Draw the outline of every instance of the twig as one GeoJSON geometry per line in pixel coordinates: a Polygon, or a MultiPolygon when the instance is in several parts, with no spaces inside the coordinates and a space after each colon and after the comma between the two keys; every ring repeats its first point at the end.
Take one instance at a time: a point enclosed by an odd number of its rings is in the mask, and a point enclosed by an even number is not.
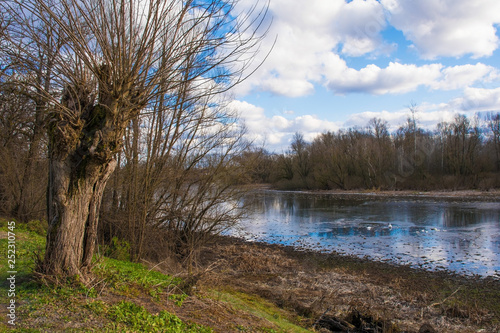
{"type": "Polygon", "coordinates": [[[437,303],[434,303],[428,306],[428,307],[432,307],[441,305],[445,302],[450,298],[456,294],[461,288],[461,286],[459,286],[452,294],[447,297],[442,301],[437,303]]]}
{"type": "Polygon", "coordinates": [[[331,309],[332,308],[327,308],[324,312],[315,322],[312,327],[314,330],[316,326],[331,309]]]}

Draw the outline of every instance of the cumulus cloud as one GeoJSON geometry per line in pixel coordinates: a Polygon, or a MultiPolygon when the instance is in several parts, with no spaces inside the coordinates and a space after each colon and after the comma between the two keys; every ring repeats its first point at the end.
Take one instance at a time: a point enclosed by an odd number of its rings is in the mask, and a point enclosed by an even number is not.
{"type": "MultiPolygon", "coordinates": [[[[425,58],[441,56],[459,56],[470,53],[477,57],[491,54],[498,46],[495,23],[500,23],[500,0],[465,1],[459,0],[436,1],[432,0],[355,0],[348,2],[341,0],[326,1],[322,0],[301,1],[297,0],[272,0],[269,15],[274,18],[268,38],[264,40],[262,50],[270,50],[272,43],[276,42],[267,59],[255,73],[235,91],[239,97],[255,89],[289,97],[312,95],[315,91],[315,84],[323,84],[335,93],[399,94],[414,91],[421,86],[441,90],[461,89],[478,81],[490,81],[499,77],[496,69],[481,63],[448,67],[438,63],[419,65],[394,61],[383,67],[373,64],[358,69],[350,68],[342,57],[363,56],[380,53],[392,47],[383,40],[381,33],[387,26],[387,16],[392,25],[403,32],[425,58]]],[[[258,56],[266,56],[265,51],[258,56]]],[[[251,5],[245,0],[242,4],[251,5]]],[[[260,64],[260,57],[255,63],[260,64]]]]}
{"type": "MultiPolygon", "coordinates": [[[[237,87],[236,94],[241,96],[255,89],[289,97],[295,97],[311,94],[314,90],[314,83],[323,83],[323,77],[324,59],[337,54],[337,50],[348,56],[359,56],[371,53],[384,52],[388,47],[379,33],[386,27],[385,13],[382,6],[377,0],[355,0],[348,2],[341,0],[333,0],[329,1],[319,0],[302,1],[298,0],[274,0],[270,2],[269,15],[274,19],[267,37],[261,46],[262,52],[255,58],[255,65],[260,64],[266,54],[265,50],[273,49],[265,61],[247,81],[237,87]]],[[[245,0],[238,3],[239,9],[250,8],[251,3],[245,0]]]]}
{"type": "Polygon", "coordinates": [[[499,45],[499,40],[496,34],[496,24],[500,23],[500,2],[496,0],[442,0],[438,1],[432,0],[381,0],[382,4],[390,14],[390,22],[393,26],[402,31],[407,39],[412,41],[415,47],[424,58],[431,59],[442,56],[458,57],[469,54],[476,58],[492,55],[499,45]]]}
{"type": "Polygon", "coordinates": [[[303,133],[306,140],[312,140],[319,134],[328,131],[335,131],[340,128],[340,124],[322,119],[320,119],[316,116],[312,115],[306,115],[289,118],[279,115],[275,115],[271,117],[266,116],[264,109],[244,101],[234,100],[228,106],[239,113],[241,119],[248,130],[248,138],[258,144],[265,144],[267,148],[272,150],[279,149],[285,149],[288,145],[294,133],[299,132],[303,133]]]}
{"type": "Polygon", "coordinates": [[[454,99],[448,103],[442,106],[443,109],[448,109],[460,111],[471,112],[491,111],[500,112],[500,88],[491,89],[483,88],[473,88],[469,87],[469,88],[464,89],[464,93],[461,97],[454,99]]]}
{"type": "Polygon", "coordinates": [[[344,63],[343,67],[338,65],[339,61],[334,59],[335,64],[325,71],[328,79],[326,86],[335,93],[341,94],[357,92],[362,93],[367,93],[379,95],[386,94],[399,94],[414,91],[421,86],[433,89],[447,90],[462,89],[479,81],[483,82],[487,81],[491,81],[499,77],[498,71],[494,67],[485,65],[481,63],[474,65],[463,65],[451,67],[446,67],[441,64],[433,64],[418,66],[411,64],[403,64],[392,62],[385,68],[381,68],[375,65],[369,65],[359,70],[348,68],[344,63]]]}
{"type": "Polygon", "coordinates": [[[415,90],[421,85],[430,85],[440,77],[442,65],[438,64],[425,65],[419,67],[412,64],[408,65],[392,62],[385,68],[381,68],[375,65],[369,65],[361,70],[357,70],[350,68],[345,68],[340,76],[331,76],[327,84],[328,87],[335,92],[340,93],[360,92],[376,94],[399,93],[404,93],[415,90]]]}
{"type": "Polygon", "coordinates": [[[461,89],[469,86],[478,81],[483,82],[490,82],[499,78],[499,73],[497,69],[491,66],[488,66],[481,63],[474,64],[476,65],[469,64],[444,68],[440,79],[429,86],[434,89],[446,90],[461,89]]]}
{"type": "Polygon", "coordinates": [[[339,34],[342,44],[342,53],[351,56],[361,56],[377,50],[382,49],[385,44],[380,34],[380,32],[387,26],[384,10],[378,1],[363,1],[358,0],[348,3],[344,3],[335,19],[335,32],[339,34]]]}

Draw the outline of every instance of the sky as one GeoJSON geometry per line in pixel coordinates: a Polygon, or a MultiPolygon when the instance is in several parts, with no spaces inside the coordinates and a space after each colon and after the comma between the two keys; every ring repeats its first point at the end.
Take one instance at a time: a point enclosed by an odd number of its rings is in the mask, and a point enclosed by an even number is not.
{"type": "MultiPolygon", "coordinates": [[[[295,132],[301,132],[309,142],[320,133],[355,127],[365,127],[370,119],[376,117],[388,122],[390,130],[395,130],[405,122],[409,115],[409,106],[416,106],[418,123],[421,127],[432,130],[439,122],[452,121],[457,112],[471,116],[479,112],[500,111],[500,0],[306,0],[270,0],[265,23],[270,23],[268,32],[260,45],[260,52],[253,57],[253,64],[261,64],[249,78],[233,90],[230,107],[238,111],[248,130],[248,136],[257,145],[276,152],[286,151],[295,132]]],[[[236,10],[244,12],[255,5],[256,0],[239,0],[236,10]]]]}

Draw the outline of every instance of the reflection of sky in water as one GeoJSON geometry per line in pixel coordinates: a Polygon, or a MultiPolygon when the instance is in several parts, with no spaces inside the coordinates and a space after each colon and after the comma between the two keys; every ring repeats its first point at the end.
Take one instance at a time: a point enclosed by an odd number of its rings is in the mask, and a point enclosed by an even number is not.
{"type": "Polygon", "coordinates": [[[231,234],[240,235],[246,238],[318,250],[327,252],[332,251],[394,262],[432,269],[447,269],[466,274],[475,274],[500,277],[500,202],[465,201],[457,199],[408,198],[382,199],[371,196],[344,196],[266,191],[257,193],[248,198],[252,212],[231,234]]]}

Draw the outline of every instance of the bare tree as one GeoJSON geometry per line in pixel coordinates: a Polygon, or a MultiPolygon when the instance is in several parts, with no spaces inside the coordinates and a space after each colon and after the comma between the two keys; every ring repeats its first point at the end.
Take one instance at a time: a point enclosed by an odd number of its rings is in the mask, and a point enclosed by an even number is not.
{"type": "Polygon", "coordinates": [[[45,177],[39,175],[41,170],[46,170],[46,162],[41,153],[46,144],[41,127],[41,122],[36,112],[37,108],[30,91],[18,85],[7,74],[7,79],[0,87],[0,161],[0,185],[1,205],[0,210],[5,216],[9,216],[25,222],[31,219],[40,219],[44,217],[45,177]]]}
{"type": "Polygon", "coordinates": [[[44,111],[48,118],[49,162],[48,211],[49,226],[45,258],[40,268],[46,275],[79,276],[84,278],[89,271],[96,241],[98,217],[103,191],[117,164],[116,157],[123,147],[123,140],[128,124],[144,113],[150,112],[153,104],[161,100],[164,112],[168,112],[181,101],[190,104],[190,99],[183,98],[187,92],[208,97],[220,94],[243,79],[242,74],[249,55],[260,40],[250,28],[253,19],[262,20],[262,15],[250,15],[237,18],[230,16],[235,4],[232,0],[188,1],[172,0],[168,1],[68,0],[5,0],[0,6],[1,11],[8,13],[14,24],[8,29],[9,45],[16,60],[22,63],[33,63],[32,51],[35,47],[50,55],[52,79],[48,87],[35,81],[31,87],[43,101],[44,111]],[[48,39],[38,33],[41,28],[50,29],[52,37],[48,39]],[[211,89],[204,89],[205,84],[211,84],[211,89]]]}
{"type": "Polygon", "coordinates": [[[297,174],[300,178],[301,186],[307,188],[308,186],[307,182],[307,178],[311,170],[311,163],[309,153],[309,145],[304,139],[302,133],[296,132],[293,137],[291,145],[293,156],[294,167],[297,174]]]}
{"type": "Polygon", "coordinates": [[[116,207],[116,203],[105,205],[105,223],[114,223],[113,220],[126,220],[121,232],[116,235],[130,242],[133,259],[137,260],[150,251],[152,247],[159,247],[162,251],[169,250],[187,261],[189,269],[194,261],[196,251],[203,242],[236,222],[242,212],[233,204],[239,200],[242,188],[231,186],[244,177],[247,169],[237,162],[237,158],[250,145],[243,139],[244,129],[238,125],[232,111],[222,105],[214,106],[208,103],[209,99],[202,97],[194,103],[179,103],[169,112],[163,112],[164,105],[160,103],[156,104],[149,113],[132,123],[126,135],[123,157],[122,178],[129,181],[111,186],[113,193],[111,201],[120,202],[120,207],[116,207]],[[169,245],[155,243],[148,246],[147,239],[151,239],[151,234],[161,234],[169,239],[169,245]]]}
{"type": "Polygon", "coordinates": [[[494,113],[489,113],[487,117],[488,125],[489,129],[490,129],[492,134],[491,139],[491,141],[494,147],[495,154],[495,163],[496,171],[500,171],[500,113],[492,114],[494,113]]]}

